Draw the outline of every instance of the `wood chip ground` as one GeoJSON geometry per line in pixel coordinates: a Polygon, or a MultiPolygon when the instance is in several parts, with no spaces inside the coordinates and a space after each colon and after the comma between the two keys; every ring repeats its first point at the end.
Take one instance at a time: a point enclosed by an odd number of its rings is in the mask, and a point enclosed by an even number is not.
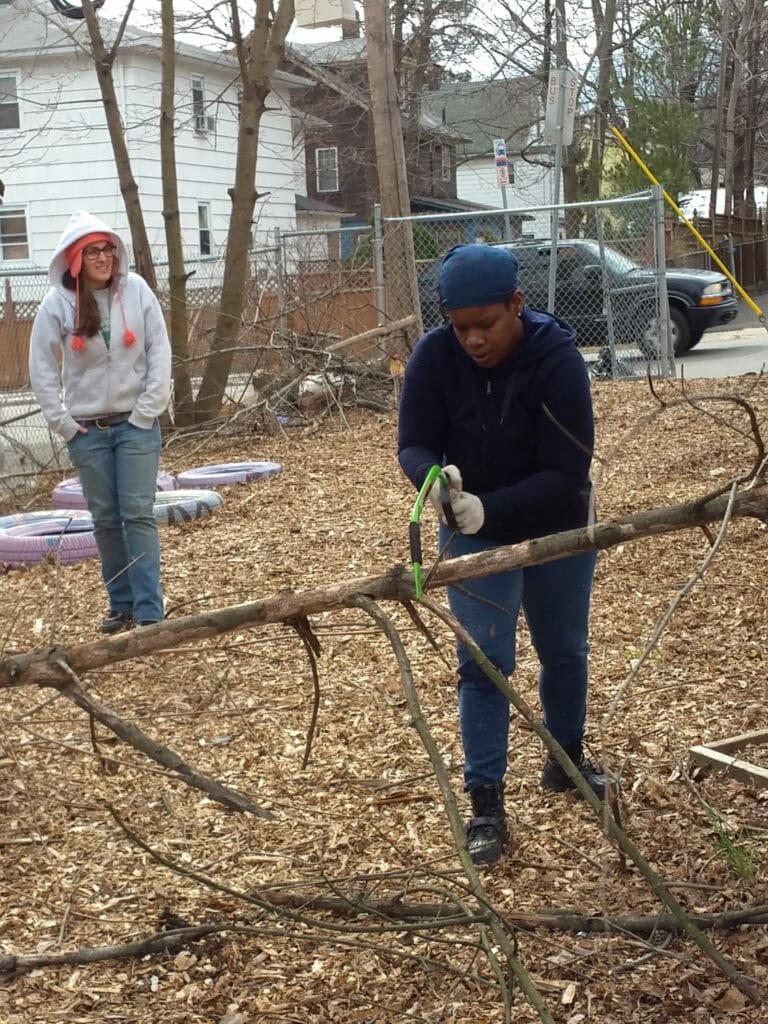
{"type": "MultiPolygon", "coordinates": [[[[385,899],[396,891],[430,903],[459,890],[458,862],[427,756],[409,720],[394,659],[383,637],[360,612],[337,611],[312,618],[321,646],[319,727],[308,767],[301,768],[312,702],[312,677],[301,640],[290,628],[250,629],[91,674],[85,683],[101,700],[210,774],[274,811],[272,824],[227,811],[157,769],[98,726],[99,759],[84,715],[50,690],[30,687],[4,692],[0,745],[0,954],[60,951],[132,941],[168,925],[228,920],[254,932],[214,936],[173,954],[32,971],[0,982],[0,1021],[4,1024],[287,1024],[418,1021],[433,1024],[488,1024],[505,1020],[497,985],[472,931],[366,933],[370,918],[317,917],[348,929],[342,946],[304,924],[269,917],[227,893],[282,883],[283,890],[385,899]],[[126,839],[109,811],[110,805],[150,847],[225,889],[173,873],[126,839]]],[[[709,542],[700,529],[622,545],[599,556],[591,629],[590,746],[622,774],[624,827],[687,910],[708,913],[767,903],[768,795],[719,776],[689,780],[686,754],[691,745],[766,727],[767,539],[764,524],[734,521],[705,577],[679,607],[601,736],[599,725],[663,613],[708,554],[709,542]]],[[[208,519],[161,529],[169,615],[181,615],[377,573],[408,561],[408,515],[414,494],[395,463],[395,415],[336,410],[315,429],[212,440],[203,448],[169,446],[162,465],[171,472],[207,463],[246,459],[280,461],[285,472],[257,483],[223,489],[227,504],[208,519]]],[[[768,1009],[752,1006],[691,943],[659,934],[646,940],[540,931],[518,934],[519,954],[558,1022],[601,1024],[764,1022],[768,1009]]],[[[510,853],[482,878],[495,908],[512,913],[561,908],[616,917],[659,913],[660,906],[635,870],[624,871],[589,809],[570,796],[542,795],[537,784],[543,754],[536,737],[512,719],[507,793],[514,824],[510,853]]],[[[675,409],[631,434],[656,403],[644,381],[596,384],[598,498],[601,521],[698,496],[749,470],[755,456],[743,412],[725,403],[675,409]]],[[[48,565],[3,573],[0,623],[3,657],[44,645],[93,641],[106,606],[95,559],[67,567],[48,565]]],[[[449,766],[463,808],[452,642],[436,622],[439,651],[433,650],[399,607],[388,607],[405,641],[428,723],[449,766]]],[[[711,933],[719,949],[763,991],[768,983],[768,933],[756,926],[711,933]]],[[[688,384],[689,394],[746,395],[765,429],[768,382],[763,378],[688,384]]],[[[522,628],[515,685],[536,705],[536,662],[522,628]]],[[[517,992],[511,1020],[525,1024],[538,1018],[517,992]]],[[[425,521],[425,551],[433,550],[434,523],[425,521]]],[[[658,386],[663,397],[680,396],[680,384],[658,386]]]]}

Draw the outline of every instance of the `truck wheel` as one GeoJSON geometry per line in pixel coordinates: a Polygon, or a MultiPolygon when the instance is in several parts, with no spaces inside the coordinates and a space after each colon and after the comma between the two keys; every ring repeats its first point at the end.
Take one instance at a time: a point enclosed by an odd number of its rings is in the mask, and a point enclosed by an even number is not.
{"type": "Polygon", "coordinates": [[[690,339],[689,343],[688,350],[689,351],[695,347],[701,340],[703,336],[704,332],[703,330],[690,331],[690,339]]]}
{"type": "Polygon", "coordinates": [[[659,359],[660,355],[660,351],[659,334],[660,330],[658,317],[654,316],[640,328],[638,346],[643,357],[648,360],[653,361],[659,359]]]}
{"type": "MultiPolygon", "coordinates": [[[[670,306],[670,341],[675,355],[679,356],[688,351],[700,338],[693,341],[691,337],[690,328],[685,313],[676,307],[670,306]]],[[[646,359],[654,360],[659,358],[661,352],[659,319],[655,316],[645,327],[640,336],[638,347],[646,359]]]]}
{"type": "Polygon", "coordinates": [[[670,306],[670,315],[671,339],[675,356],[681,355],[688,351],[693,345],[690,329],[685,313],[676,307],[670,306]]]}

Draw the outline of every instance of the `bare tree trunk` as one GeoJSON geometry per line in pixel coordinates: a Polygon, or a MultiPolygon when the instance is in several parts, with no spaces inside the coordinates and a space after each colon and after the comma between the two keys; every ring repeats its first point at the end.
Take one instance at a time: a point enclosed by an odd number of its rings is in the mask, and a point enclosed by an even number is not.
{"type": "Polygon", "coordinates": [[[391,8],[393,51],[396,73],[399,77],[402,59],[405,48],[406,6],[405,0],[391,0],[391,8]]]}
{"type": "Polygon", "coordinates": [[[760,106],[761,66],[761,51],[762,31],[765,7],[761,4],[755,4],[751,13],[751,22],[747,44],[747,58],[746,107],[745,111],[743,141],[743,159],[744,215],[751,218],[757,218],[757,208],[755,196],[755,161],[756,139],[762,123],[760,106]]]}
{"type": "Polygon", "coordinates": [[[106,48],[93,4],[90,0],[82,0],[83,13],[91,42],[92,53],[120,185],[125,204],[129,225],[136,271],[143,276],[153,290],[158,290],[154,263],[146,232],[137,183],[133,176],[113,79],[113,67],[125,26],[133,5],[130,1],[123,20],[111,49],[106,48]]]}
{"type": "MultiPolygon", "coordinates": [[[[379,0],[364,0],[367,61],[381,206],[385,217],[410,216],[410,206],[401,118],[395,79],[393,45],[389,21],[388,5],[379,0]]],[[[385,232],[385,265],[388,273],[387,314],[393,320],[401,319],[420,310],[412,232],[410,222],[395,226],[390,225],[385,232]]],[[[419,319],[418,332],[422,329],[419,319]]]]}
{"type": "Polygon", "coordinates": [[[178,199],[178,185],[175,152],[174,110],[175,86],[175,45],[173,0],[161,0],[162,41],[162,77],[160,123],[160,160],[162,180],[164,220],[169,269],[170,335],[173,360],[174,397],[173,402],[174,422],[178,427],[191,424],[193,399],[189,370],[186,283],[188,277],[184,263],[178,199]]]}
{"type": "Polygon", "coordinates": [[[733,51],[733,73],[727,107],[725,126],[725,150],[724,173],[726,231],[731,230],[736,164],[736,141],[737,121],[742,88],[744,57],[747,36],[751,27],[751,17],[753,9],[753,0],[747,0],[736,27],[733,51]]]}
{"type": "MultiPolygon", "coordinates": [[[[562,157],[562,190],[561,201],[567,205],[580,201],[582,191],[577,158],[580,148],[578,137],[578,127],[576,127],[573,142],[570,146],[564,147],[562,157]]],[[[555,0],[554,17],[554,56],[556,69],[568,68],[568,60],[566,26],[567,22],[565,0],[555,0]]],[[[578,234],[582,214],[578,211],[566,210],[564,225],[565,237],[572,237],[578,234]]]]}
{"type": "Polygon", "coordinates": [[[710,207],[711,241],[715,242],[715,225],[717,209],[717,202],[723,141],[723,117],[728,69],[728,41],[730,30],[730,0],[723,0],[722,5],[720,26],[721,44],[720,62],[714,134],[710,189],[710,207]]]}
{"type": "Polygon", "coordinates": [[[242,94],[234,186],[232,194],[232,207],[225,259],[224,277],[211,354],[207,362],[195,406],[195,419],[200,422],[214,418],[219,411],[232,364],[234,343],[241,325],[255,205],[258,198],[255,187],[260,122],[294,14],[294,0],[281,0],[274,15],[271,0],[257,0],[254,30],[245,36],[242,31],[236,0],[230,0],[232,32],[241,74],[242,94]]]}
{"type": "Polygon", "coordinates": [[[586,182],[586,199],[599,199],[605,148],[605,140],[611,106],[611,83],[613,76],[613,36],[616,13],[616,0],[606,0],[604,11],[601,7],[600,0],[593,0],[592,4],[596,30],[598,34],[597,56],[598,64],[598,76],[593,138],[586,182]]]}

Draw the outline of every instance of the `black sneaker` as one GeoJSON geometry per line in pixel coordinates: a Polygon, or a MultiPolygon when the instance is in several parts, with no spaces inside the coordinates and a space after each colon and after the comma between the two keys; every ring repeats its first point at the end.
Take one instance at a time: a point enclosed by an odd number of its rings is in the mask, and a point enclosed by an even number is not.
{"type": "Polygon", "coordinates": [[[148,626],[158,624],[161,620],[139,620],[135,625],[142,626],[148,626]]]}
{"type": "MultiPolygon", "coordinates": [[[[594,763],[584,756],[581,743],[573,745],[563,745],[564,749],[574,763],[577,769],[592,790],[600,800],[604,800],[609,786],[616,783],[614,778],[599,770],[594,763]]],[[[550,756],[545,762],[541,776],[541,784],[544,790],[556,792],[563,792],[575,789],[575,785],[558,762],[550,756]]]]}
{"type": "Polygon", "coordinates": [[[108,616],[104,618],[101,624],[100,631],[105,634],[114,634],[132,628],[133,624],[133,619],[131,614],[126,612],[117,612],[111,609],[108,616]]]}
{"type": "Polygon", "coordinates": [[[467,846],[471,859],[476,864],[490,864],[499,860],[503,853],[507,839],[506,817],[503,802],[503,783],[473,787],[469,792],[474,814],[466,826],[467,846]]]}

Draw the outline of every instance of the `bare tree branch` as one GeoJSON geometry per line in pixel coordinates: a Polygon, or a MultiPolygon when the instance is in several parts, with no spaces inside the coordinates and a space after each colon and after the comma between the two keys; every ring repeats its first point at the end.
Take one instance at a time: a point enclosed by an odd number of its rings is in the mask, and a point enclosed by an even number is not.
{"type": "Polygon", "coordinates": [[[180,756],[151,738],[85,692],[80,681],[65,662],[59,660],[58,665],[69,678],[67,682],[53,682],[49,684],[70,700],[108,728],[121,739],[172,772],[187,784],[204,792],[214,800],[233,810],[250,813],[265,820],[274,820],[274,815],[255,804],[246,797],[226,787],[188,765],[180,756]]]}
{"type": "MultiPolygon", "coordinates": [[[[283,593],[256,601],[171,620],[111,638],[72,647],[43,648],[0,661],[0,689],[20,685],[55,683],[67,677],[62,666],[65,662],[77,675],[89,670],[251,626],[280,622],[341,607],[353,595],[361,594],[377,600],[412,601],[415,593],[410,571],[398,565],[385,575],[359,578],[307,591],[283,593]]],[[[527,565],[539,564],[588,550],[599,550],[722,520],[730,503],[728,496],[721,495],[713,499],[694,499],[677,505],[654,509],[607,523],[570,531],[441,562],[430,572],[426,585],[427,590],[527,565]]],[[[768,523],[768,486],[758,481],[755,486],[735,493],[731,512],[732,518],[751,517],[768,523]]]]}
{"type": "Polygon", "coordinates": [[[434,613],[450,626],[476,662],[526,720],[549,752],[561,766],[581,796],[589,805],[602,823],[606,833],[633,862],[654,893],[678,921],[682,932],[688,935],[710,958],[727,978],[756,1005],[761,1005],[760,992],[720,952],[695,924],[672,894],[662,878],[653,869],[634,843],[607,812],[607,808],[599,799],[564,751],[562,747],[532,713],[520,696],[477,646],[470,635],[453,615],[432,599],[424,600],[434,613]]]}

